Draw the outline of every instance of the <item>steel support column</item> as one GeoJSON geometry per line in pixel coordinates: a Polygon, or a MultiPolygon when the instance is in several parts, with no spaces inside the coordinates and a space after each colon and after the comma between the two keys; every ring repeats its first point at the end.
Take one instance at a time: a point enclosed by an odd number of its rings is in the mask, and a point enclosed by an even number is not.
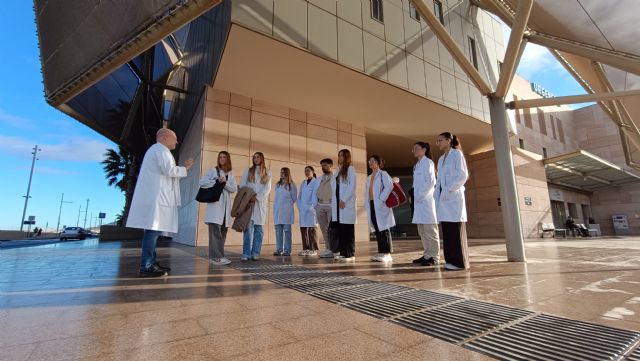
{"type": "Polygon", "coordinates": [[[515,262],[525,262],[525,257],[524,244],[515,174],[513,166],[513,161],[509,139],[509,134],[507,124],[507,117],[504,98],[489,96],[489,102],[492,131],[495,153],[499,185],[506,246],[508,261],[515,262]]]}

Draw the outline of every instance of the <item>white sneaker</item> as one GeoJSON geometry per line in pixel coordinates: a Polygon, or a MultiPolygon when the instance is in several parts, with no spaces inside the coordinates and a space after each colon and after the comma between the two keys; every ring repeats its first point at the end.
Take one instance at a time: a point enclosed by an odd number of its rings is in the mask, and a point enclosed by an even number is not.
{"type": "Polygon", "coordinates": [[[334,256],[333,252],[329,249],[325,249],[327,250],[322,251],[319,256],[321,258],[333,258],[334,256]]]}
{"type": "Polygon", "coordinates": [[[308,250],[303,250],[297,254],[300,256],[307,256],[308,254],[308,250]]]}
{"type": "Polygon", "coordinates": [[[381,262],[381,259],[382,255],[383,254],[379,253],[375,255],[370,258],[371,260],[372,261],[377,262],[381,262]]]}
{"type": "Polygon", "coordinates": [[[210,259],[209,262],[210,263],[213,265],[226,265],[231,263],[231,261],[226,258],[220,258],[218,259],[210,259]]]}
{"type": "Polygon", "coordinates": [[[381,262],[385,263],[389,263],[393,261],[391,254],[384,254],[381,258],[381,262]]]}
{"type": "Polygon", "coordinates": [[[308,256],[316,256],[317,254],[318,253],[314,250],[308,250],[307,255],[308,256]]]}
{"type": "Polygon", "coordinates": [[[447,262],[444,266],[445,269],[450,270],[462,270],[462,268],[456,266],[448,263],[447,262]]]}
{"type": "Polygon", "coordinates": [[[336,260],[342,262],[351,262],[355,261],[355,257],[353,256],[351,257],[347,257],[339,255],[335,257],[336,260]]]}

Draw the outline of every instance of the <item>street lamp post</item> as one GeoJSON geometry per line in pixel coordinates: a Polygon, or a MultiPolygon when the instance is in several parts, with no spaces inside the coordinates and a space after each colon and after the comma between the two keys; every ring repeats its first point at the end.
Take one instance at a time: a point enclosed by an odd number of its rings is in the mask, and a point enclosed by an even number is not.
{"type": "Polygon", "coordinates": [[[25,201],[20,228],[21,233],[23,230],[24,221],[29,198],[30,198],[30,190],[32,179],[35,163],[37,159],[37,153],[43,149],[38,148],[38,145],[35,145],[32,152],[33,156],[32,161],[30,173],[28,184],[27,193],[25,197],[25,201]]]}
{"type": "Polygon", "coordinates": [[[64,201],[64,193],[62,193],[61,202],[60,200],[59,214],[56,229],[56,233],[60,232],[59,231],[59,227],[61,215],[61,211],[62,209],[63,203],[74,203],[70,201],[64,201]]]}

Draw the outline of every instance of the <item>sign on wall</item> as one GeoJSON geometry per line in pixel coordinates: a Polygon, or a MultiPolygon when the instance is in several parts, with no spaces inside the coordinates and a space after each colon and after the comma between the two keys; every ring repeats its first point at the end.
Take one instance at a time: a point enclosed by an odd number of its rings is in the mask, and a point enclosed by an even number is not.
{"type": "Polygon", "coordinates": [[[564,201],[563,192],[562,190],[554,188],[549,188],[549,192],[550,200],[555,201],[564,201]]]}

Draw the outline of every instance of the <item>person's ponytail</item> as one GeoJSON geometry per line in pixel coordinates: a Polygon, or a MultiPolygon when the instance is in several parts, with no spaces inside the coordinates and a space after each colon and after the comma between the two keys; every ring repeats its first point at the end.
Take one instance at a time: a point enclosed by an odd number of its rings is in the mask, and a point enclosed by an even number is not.
{"type": "Polygon", "coordinates": [[[460,147],[460,142],[458,138],[455,134],[452,134],[451,137],[451,147],[455,149],[458,149],[456,148],[460,147]]]}

